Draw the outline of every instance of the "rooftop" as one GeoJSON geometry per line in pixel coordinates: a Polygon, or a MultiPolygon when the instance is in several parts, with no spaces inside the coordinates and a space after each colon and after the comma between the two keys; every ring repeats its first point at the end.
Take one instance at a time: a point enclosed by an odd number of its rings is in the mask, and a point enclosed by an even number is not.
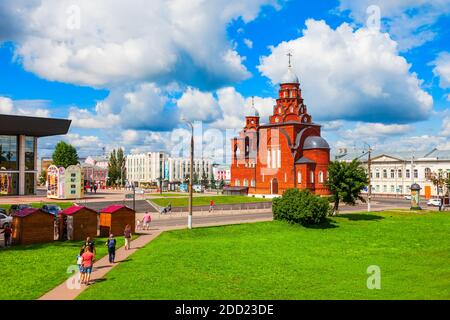
{"type": "Polygon", "coordinates": [[[2,124],[0,127],[0,135],[23,135],[35,137],[43,137],[67,134],[72,120],[45,118],[0,114],[0,123],[2,124]]]}

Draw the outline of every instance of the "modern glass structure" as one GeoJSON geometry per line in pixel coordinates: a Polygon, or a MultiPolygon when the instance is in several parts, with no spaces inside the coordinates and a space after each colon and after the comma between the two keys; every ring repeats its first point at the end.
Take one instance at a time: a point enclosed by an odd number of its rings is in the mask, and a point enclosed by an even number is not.
{"type": "Polygon", "coordinates": [[[37,142],[38,138],[42,137],[67,134],[71,121],[69,120],[4,115],[0,114],[0,196],[17,195],[30,195],[35,194],[37,177],[37,142]]]}

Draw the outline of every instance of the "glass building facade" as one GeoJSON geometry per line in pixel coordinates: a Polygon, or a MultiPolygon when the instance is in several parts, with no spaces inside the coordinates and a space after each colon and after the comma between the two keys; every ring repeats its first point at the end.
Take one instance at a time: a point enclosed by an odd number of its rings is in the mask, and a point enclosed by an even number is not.
{"type": "Polygon", "coordinates": [[[22,193],[26,195],[30,195],[35,193],[36,177],[36,166],[37,162],[36,153],[36,138],[32,137],[13,135],[0,135],[0,196],[11,195],[18,195],[22,193]],[[23,182],[23,186],[21,189],[21,177],[23,182]]]}

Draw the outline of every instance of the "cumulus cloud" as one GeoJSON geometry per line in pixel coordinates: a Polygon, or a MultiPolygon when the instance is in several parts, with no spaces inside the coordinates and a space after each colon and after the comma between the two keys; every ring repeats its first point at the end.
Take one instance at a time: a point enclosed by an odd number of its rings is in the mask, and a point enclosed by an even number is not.
{"type": "Polygon", "coordinates": [[[219,106],[212,93],[208,92],[202,92],[197,89],[192,88],[188,88],[177,102],[177,105],[180,111],[182,117],[190,121],[199,120],[207,122],[211,122],[211,121],[221,117],[221,111],[219,106]]]}
{"type": "Polygon", "coordinates": [[[270,48],[272,54],[261,58],[259,69],[262,74],[270,78],[273,83],[279,83],[286,71],[287,60],[286,53],[293,52],[293,66],[300,79],[304,98],[311,114],[318,119],[327,121],[340,120],[391,123],[405,123],[427,119],[433,107],[433,98],[421,88],[422,81],[411,71],[408,62],[398,54],[396,42],[390,39],[389,35],[364,28],[353,30],[346,22],[334,30],[323,21],[306,20],[306,27],[301,37],[270,48]]]}
{"type": "Polygon", "coordinates": [[[450,13],[450,1],[446,0],[435,0],[431,1],[417,0],[341,0],[337,10],[348,12],[351,18],[360,25],[366,25],[367,21],[372,21],[371,15],[374,15],[373,6],[377,6],[380,11],[381,25],[384,30],[390,33],[395,40],[398,41],[400,50],[408,50],[412,48],[418,47],[434,39],[438,35],[438,31],[435,26],[439,18],[450,13]]]}
{"type": "Polygon", "coordinates": [[[450,88],[450,52],[441,52],[437,57],[437,58],[430,64],[434,66],[433,72],[435,76],[439,77],[440,81],[440,84],[439,84],[441,88],[450,88]]]}
{"type": "Polygon", "coordinates": [[[247,38],[243,40],[245,45],[250,49],[254,48],[253,47],[253,43],[249,38],[248,40],[247,38]]]}
{"type": "Polygon", "coordinates": [[[0,40],[13,40],[16,45],[16,55],[26,69],[48,80],[100,87],[111,87],[124,82],[146,82],[167,83],[175,80],[181,83],[205,89],[215,88],[248,78],[250,74],[242,63],[244,58],[236,52],[227,37],[226,30],[229,23],[236,19],[241,19],[246,23],[255,19],[263,6],[270,5],[278,8],[277,0],[253,0],[249,1],[229,0],[206,1],[164,0],[153,0],[150,6],[147,0],[131,0],[127,1],[115,0],[43,0],[39,1],[5,0],[0,6],[0,40]]]}
{"type": "Polygon", "coordinates": [[[47,103],[47,101],[41,100],[17,100],[15,101],[9,98],[5,97],[0,97],[0,114],[19,115],[25,116],[40,117],[50,117],[50,111],[44,107],[47,103]]]}
{"type": "Polygon", "coordinates": [[[268,121],[268,117],[273,113],[273,107],[275,104],[275,98],[254,97],[252,101],[251,97],[244,97],[232,87],[227,87],[217,91],[218,103],[222,111],[222,118],[212,123],[211,126],[215,128],[224,129],[229,129],[242,128],[245,123],[245,116],[252,115],[255,113],[253,107],[252,102],[259,113],[261,118],[261,123],[268,121]]]}
{"type": "Polygon", "coordinates": [[[449,137],[450,139],[450,115],[449,117],[445,117],[443,120],[442,126],[442,130],[441,135],[445,137],[449,137]]]}
{"type": "Polygon", "coordinates": [[[68,116],[73,120],[73,126],[83,128],[99,129],[112,128],[118,126],[124,129],[142,130],[167,131],[175,127],[179,121],[175,106],[171,106],[168,102],[169,100],[165,93],[153,83],[144,83],[128,88],[115,88],[111,90],[109,96],[104,100],[97,103],[94,111],[72,107],[68,116]]]}
{"type": "Polygon", "coordinates": [[[356,138],[357,137],[383,137],[390,136],[403,135],[413,131],[413,127],[409,125],[405,125],[393,124],[387,125],[380,123],[358,123],[354,129],[347,131],[348,136],[356,138]]]}

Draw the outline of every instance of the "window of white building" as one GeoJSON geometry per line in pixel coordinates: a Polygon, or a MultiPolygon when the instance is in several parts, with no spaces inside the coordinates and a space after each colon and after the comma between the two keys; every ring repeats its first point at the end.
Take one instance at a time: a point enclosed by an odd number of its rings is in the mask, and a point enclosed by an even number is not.
{"type": "Polygon", "coordinates": [[[410,174],[410,170],[408,169],[406,169],[406,175],[405,173],[406,178],[410,178],[411,177],[410,174]]]}
{"type": "Polygon", "coordinates": [[[391,169],[390,171],[390,175],[391,179],[394,179],[395,177],[395,170],[391,169]]]}

